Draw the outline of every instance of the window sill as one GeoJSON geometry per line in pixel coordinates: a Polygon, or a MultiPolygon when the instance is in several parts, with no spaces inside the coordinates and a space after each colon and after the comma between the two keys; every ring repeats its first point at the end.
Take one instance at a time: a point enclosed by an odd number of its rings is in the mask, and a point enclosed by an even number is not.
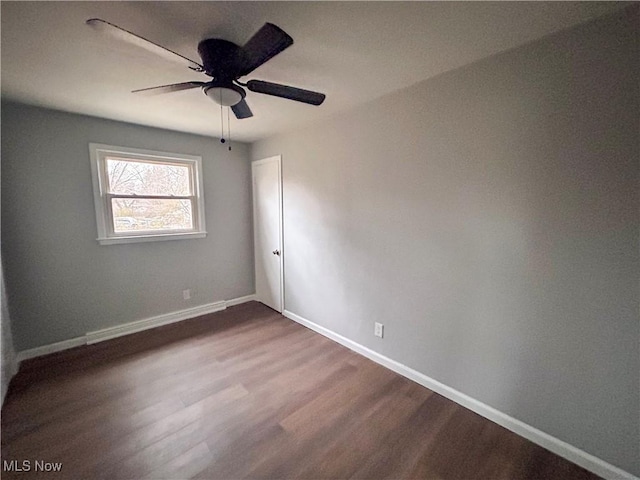
{"type": "Polygon", "coordinates": [[[130,243],[153,242],[157,241],[180,240],[205,238],[208,232],[193,232],[191,233],[161,234],[151,235],[123,236],[118,237],[102,238],[97,239],[100,245],[126,244],[130,243]]]}

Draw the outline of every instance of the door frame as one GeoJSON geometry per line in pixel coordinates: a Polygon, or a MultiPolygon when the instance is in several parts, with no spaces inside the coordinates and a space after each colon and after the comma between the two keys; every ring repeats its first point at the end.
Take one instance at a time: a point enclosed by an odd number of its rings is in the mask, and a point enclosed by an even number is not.
{"type": "MultiPolygon", "coordinates": [[[[282,155],[273,156],[251,162],[252,183],[253,227],[254,253],[254,275],[255,277],[257,258],[259,252],[257,251],[256,210],[255,179],[255,167],[267,163],[276,162],[278,169],[278,215],[279,227],[278,231],[280,256],[279,255],[280,277],[280,297],[281,313],[285,311],[284,266],[284,249],[283,200],[282,155]]],[[[257,295],[257,282],[256,280],[256,297],[257,295]]]]}

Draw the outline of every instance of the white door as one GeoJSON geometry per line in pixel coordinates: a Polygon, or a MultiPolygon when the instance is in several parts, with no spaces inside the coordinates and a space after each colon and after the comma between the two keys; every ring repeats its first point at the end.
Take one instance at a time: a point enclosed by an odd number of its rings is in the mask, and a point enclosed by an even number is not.
{"type": "Polygon", "coordinates": [[[256,292],[257,300],[281,313],[284,305],[283,294],[283,263],[282,240],[282,193],[281,156],[275,156],[263,160],[252,162],[253,196],[256,292]]]}

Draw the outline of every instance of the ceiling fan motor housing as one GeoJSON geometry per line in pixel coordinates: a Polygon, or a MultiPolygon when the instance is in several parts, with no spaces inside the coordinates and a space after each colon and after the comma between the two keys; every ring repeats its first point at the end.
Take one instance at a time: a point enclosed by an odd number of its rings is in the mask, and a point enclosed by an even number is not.
{"type": "Polygon", "coordinates": [[[198,51],[203,63],[205,73],[210,76],[219,81],[228,81],[229,83],[237,78],[236,74],[239,70],[241,55],[241,47],[232,42],[221,39],[205,39],[198,44],[198,51]]]}

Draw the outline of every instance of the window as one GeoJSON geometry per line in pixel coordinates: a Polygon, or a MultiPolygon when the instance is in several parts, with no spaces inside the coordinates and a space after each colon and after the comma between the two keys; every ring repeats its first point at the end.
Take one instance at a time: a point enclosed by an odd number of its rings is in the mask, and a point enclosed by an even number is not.
{"type": "Polygon", "coordinates": [[[202,191],[201,157],[112,146],[90,143],[90,152],[98,235],[98,241],[103,245],[119,243],[196,238],[206,237],[204,217],[204,201],[202,191]]]}

